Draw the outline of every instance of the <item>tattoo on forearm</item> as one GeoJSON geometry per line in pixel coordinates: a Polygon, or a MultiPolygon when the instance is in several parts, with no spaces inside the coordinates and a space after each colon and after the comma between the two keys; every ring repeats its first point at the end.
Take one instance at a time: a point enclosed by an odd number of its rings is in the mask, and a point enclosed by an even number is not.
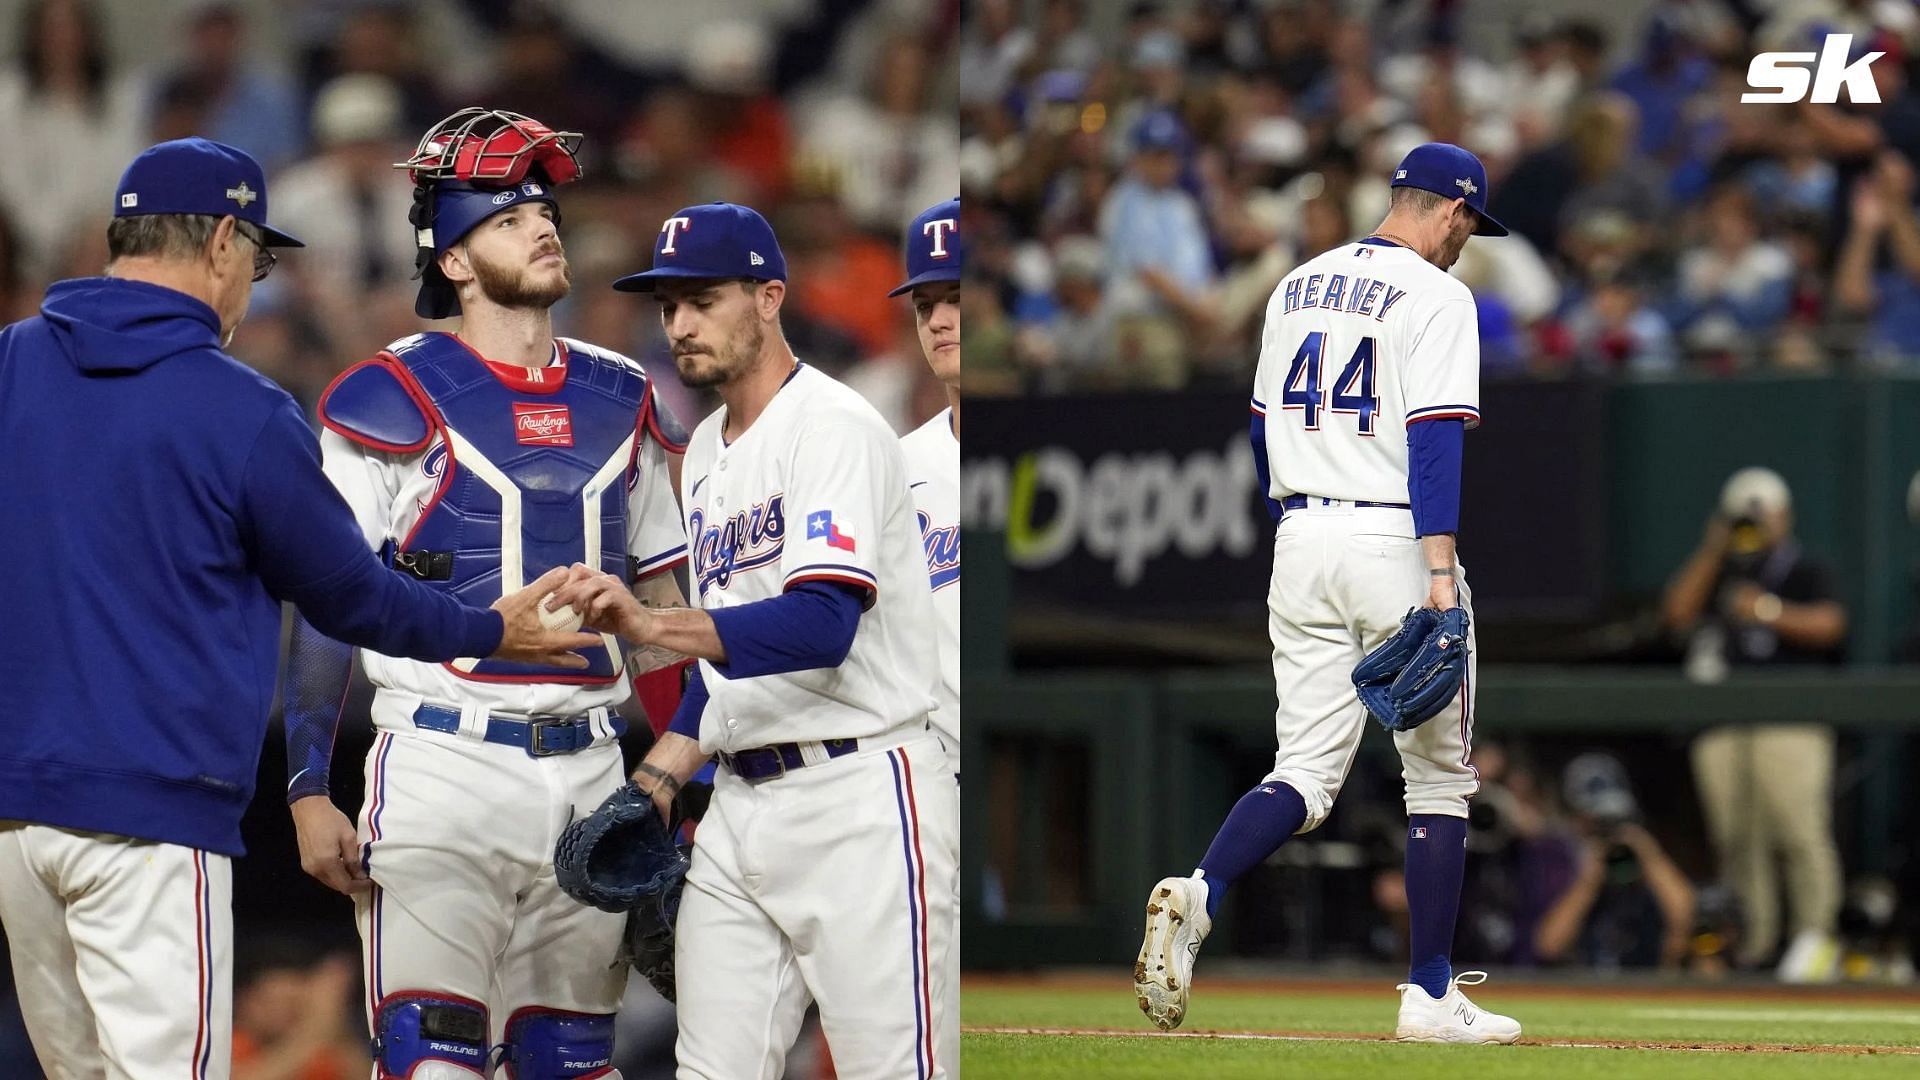
{"type": "Polygon", "coordinates": [[[680,781],[665,771],[653,765],[643,762],[635,770],[637,774],[649,776],[657,781],[656,789],[664,787],[670,797],[677,797],[682,785],[680,781]]]}
{"type": "Polygon", "coordinates": [[[648,673],[668,667],[681,662],[687,658],[678,652],[656,645],[650,645],[635,649],[628,653],[626,658],[631,674],[638,675],[648,673]]]}

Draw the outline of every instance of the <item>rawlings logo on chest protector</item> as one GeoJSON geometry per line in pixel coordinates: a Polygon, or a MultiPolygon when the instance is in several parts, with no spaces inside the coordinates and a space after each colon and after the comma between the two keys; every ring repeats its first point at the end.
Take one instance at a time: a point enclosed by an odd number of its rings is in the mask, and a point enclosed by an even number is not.
{"type": "Polygon", "coordinates": [[[539,405],[515,402],[513,406],[515,434],[518,442],[525,445],[537,445],[571,447],[573,443],[572,424],[570,411],[567,405],[539,405]]]}

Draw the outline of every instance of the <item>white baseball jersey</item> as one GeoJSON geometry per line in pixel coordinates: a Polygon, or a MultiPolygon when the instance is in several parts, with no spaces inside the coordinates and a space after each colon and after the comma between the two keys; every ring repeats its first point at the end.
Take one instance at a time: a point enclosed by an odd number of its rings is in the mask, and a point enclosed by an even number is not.
{"type": "Polygon", "coordinates": [[[706,418],[693,435],[682,471],[696,602],[708,611],[774,598],[801,581],[841,581],[874,591],[841,666],[730,681],[704,660],[701,672],[712,699],[702,718],[700,744],[710,754],[799,741],[803,766],[751,781],[724,765],[717,771],[713,799],[699,829],[676,933],[679,1077],[776,1080],[812,999],[841,1076],[939,1078],[949,1076],[947,1034],[956,1030],[957,893],[958,793],[946,752],[928,728],[938,682],[937,637],[926,555],[899,442],[879,414],[856,392],[800,364],[753,424],[730,444],[723,439],[725,408],[706,418]],[[829,757],[824,741],[858,738],[854,751],[829,757]]]}
{"type": "Polygon", "coordinates": [[[702,719],[700,742],[703,752],[736,751],[780,743],[866,737],[924,724],[934,707],[937,682],[936,632],[922,539],[897,438],[875,409],[856,392],[802,363],[749,429],[730,445],[723,438],[727,409],[708,415],[691,437],[682,472],[694,602],[709,611],[769,599],[806,580],[840,581],[872,591],[872,607],[862,615],[847,660],[836,668],[733,680],[702,660],[702,677],[712,700],[702,719]]]}
{"type": "MultiPolygon", "coordinates": [[[[464,678],[455,665],[433,664],[364,651],[359,654],[370,682],[385,693],[375,696],[374,721],[377,726],[412,729],[411,712],[420,701],[474,705],[483,710],[522,715],[575,716],[597,707],[613,708],[628,698],[631,686],[624,677],[599,685],[576,685],[553,682],[509,683],[464,678]]],[[[427,448],[407,455],[372,450],[328,429],[320,434],[324,470],[353,511],[370,546],[377,550],[387,541],[406,537],[432,505],[448,456],[444,433],[436,431],[427,448]]],[[[636,461],[638,478],[627,499],[627,544],[642,577],[684,560],[686,546],[667,466],[666,452],[656,441],[639,436],[641,443],[636,461]]],[[[610,650],[619,664],[619,649],[610,650]]]]}
{"type": "Polygon", "coordinates": [[[1462,418],[1470,428],[1478,425],[1479,338],[1474,300],[1468,287],[1405,247],[1351,242],[1308,261],[1284,278],[1268,303],[1252,403],[1254,413],[1265,417],[1271,498],[1302,494],[1338,500],[1408,503],[1407,424],[1425,419],[1462,418]]]}
{"type": "MultiPolygon", "coordinates": [[[[1278,702],[1275,717],[1278,752],[1266,781],[1286,783],[1300,793],[1308,809],[1302,832],[1317,828],[1331,810],[1368,722],[1351,684],[1352,667],[1393,632],[1407,609],[1425,601],[1430,581],[1411,509],[1353,503],[1409,504],[1407,426],[1425,419],[1460,418],[1470,427],[1478,423],[1478,338],[1475,305],[1467,287],[1404,247],[1353,242],[1314,258],[1283,278],[1269,304],[1253,399],[1254,413],[1263,416],[1271,478],[1268,496],[1313,495],[1304,508],[1289,509],[1276,529],[1268,608],[1278,702]]],[[[1469,629],[1469,671],[1456,706],[1394,739],[1402,758],[1407,812],[1463,816],[1478,779],[1469,763],[1477,666],[1477,639],[1469,629]]],[[[1463,568],[1455,565],[1460,604],[1472,611],[1463,568]]]]}
{"type": "Polygon", "coordinates": [[[906,461],[908,480],[923,538],[927,575],[933,594],[941,676],[933,722],[949,743],[956,773],[959,769],[960,679],[960,629],[961,593],[959,551],[959,442],[953,431],[951,408],[944,410],[899,442],[906,461]]]}

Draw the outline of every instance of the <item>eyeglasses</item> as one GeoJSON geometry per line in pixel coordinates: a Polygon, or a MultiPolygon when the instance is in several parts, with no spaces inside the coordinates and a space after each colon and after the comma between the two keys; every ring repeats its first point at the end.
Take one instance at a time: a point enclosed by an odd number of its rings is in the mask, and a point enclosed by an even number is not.
{"type": "Polygon", "coordinates": [[[265,279],[272,271],[277,263],[277,256],[265,244],[264,236],[258,233],[251,227],[242,227],[236,221],[236,230],[255,247],[252,280],[255,284],[265,279]]]}

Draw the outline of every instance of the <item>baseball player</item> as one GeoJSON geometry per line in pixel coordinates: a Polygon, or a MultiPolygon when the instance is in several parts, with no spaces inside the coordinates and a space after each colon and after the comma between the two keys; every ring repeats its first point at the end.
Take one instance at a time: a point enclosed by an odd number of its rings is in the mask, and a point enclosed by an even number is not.
{"type": "MultiPolygon", "coordinates": [[[[659,678],[678,659],[652,649],[625,655],[605,636],[584,671],[465,660],[433,665],[363,651],[377,736],[365,765],[367,798],[356,829],[327,797],[328,759],[352,657],[301,629],[289,673],[289,797],[305,869],[354,899],[365,952],[367,1005],[379,1077],[489,1077],[492,1047],[522,1080],[605,1075],[627,968],[612,965],[624,924],[621,917],[578,905],[556,886],[550,853],[576,807],[593,807],[623,783],[620,705],[634,676],[659,678]]],[[[669,569],[684,561],[686,547],[667,462],[684,447],[639,366],[619,354],[552,334],[550,309],[571,287],[553,188],[576,178],[575,133],[556,132],[522,115],[474,108],[452,115],[427,133],[411,161],[423,279],[415,310],[424,318],[461,317],[459,330],[411,335],[339,376],[320,400],[324,468],[358,518],[366,541],[400,569],[453,596],[484,599],[553,567],[584,562],[611,572],[646,603],[684,603],[669,569]]]]}
{"type": "MultiPolygon", "coordinates": [[[[1235,806],[1192,876],[1165,878],[1154,887],[1135,975],[1137,1002],[1155,1024],[1171,1030],[1185,1015],[1195,957],[1228,887],[1292,836],[1316,828],[1327,818],[1367,723],[1350,675],[1364,654],[1393,634],[1409,607],[1470,607],[1470,596],[1455,551],[1462,435],[1479,421],[1477,320],[1472,293],[1447,273],[1470,235],[1504,235],[1507,230],[1486,213],[1486,175],[1478,158],[1457,146],[1430,142],[1411,150],[1395,172],[1389,214],[1372,235],[1315,257],[1283,278],[1268,304],[1252,404],[1251,432],[1258,472],[1277,524],[1268,605],[1278,699],[1275,768],[1235,806]]],[[[1450,955],[1464,858],[1467,800],[1479,785],[1469,760],[1474,682],[1471,658],[1457,706],[1395,737],[1402,761],[1409,826],[1405,874],[1410,912],[1412,968],[1402,994],[1396,1034],[1401,1040],[1512,1043],[1520,1025],[1471,1005],[1458,987],[1483,981],[1484,973],[1452,974],[1450,955]]]]}
{"type": "MultiPolygon", "coordinates": [[[[933,722],[948,750],[956,783],[960,774],[959,696],[960,546],[959,510],[960,342],[959,298],[964,246],[959,229],[959,201],[954,198],[923,211],[909,226],[905,241],[908,279],[888,295],[910,294],[919,339],[930,368],[945,386],[949,407],[900,440],[925,550],[927,572],[934,599],[941,678],[933,722]]],[[[959,1016],[957,1008],[948,1010],[950,1025],[937,1046],[948,1074],[958,1076],[959,1016]]],[[[958,953],[942,959],[935,967],[948,986],[948,1000],[957,1002],[958,953]]],[[[958,901],[958,875],[951,883],[958,901]]],[[[957,869],[958,848],[951,855],[957,869]]]]}
{"type": "MultiPolygon", "coordinates": [[[[341,639],[426,661],[488,654],[580,672],[587,659],[562,651],[596,643],[592,636],[543,630],[534,604],[568,574],[560,569],[480,611],[384,568],[366,549],[348,509],[325,479],[303,411],[285,391],[223,351],[280,248],[300,241],[267,225],[267,182],[258,164],[241,150],[195,137],[155,145],[130,163],[116,191],[105,275],[53,284],[38,315],[0,330],[0,555],[0,588],[14,632],[0,659],[8,705],[0,715],[0,904],[23,1015],[41,1067],[55,1080],[227,1078],[232,1058],[232,858],[243,853],[240,819],[250,800],[277,674],[282,602],[341,639]]],[[[8,1060],[0,1075],[33,1074],[30,1063],[8,1060]]]]}
{"type": "Polygon", "coordinates": [[[700,826],[677,919],[678,1075],[711,1080],[777,1079],[810,1000],[815,1001],[839,1074],[853,1079],[946,1076],[937,1048],[952,1002],[931,961],[946,955],[956,931],[953,852],[957,849],[958,798],[946,751],[930,725],[938,682],[934,613],[924,549],[898,441],[885,421],[856,393],[793,357],[779,326],[788,268],[769,224],[749,207],[718,203],[684,208],[662,224],[652,270],[618,280],[615,288],[653,293],[684,384],[717,390],[724,404],[695,429],[685,461],[686,520],[697,609],[646,610],[605,575],[572,581],[555,596],[626,640],[700,658],[674,723],[634,774],[636,792],[663,807],[710,754],[720,759],[713,795],[700,826]]]}

